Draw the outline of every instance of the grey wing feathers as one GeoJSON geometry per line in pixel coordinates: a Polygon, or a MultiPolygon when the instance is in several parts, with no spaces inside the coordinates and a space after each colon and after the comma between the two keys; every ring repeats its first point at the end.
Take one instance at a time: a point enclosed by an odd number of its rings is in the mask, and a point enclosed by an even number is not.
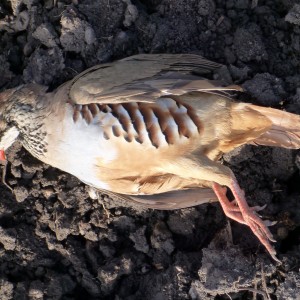
{"type": "Polygon", "coordinates": [[[134,56],[108,64],[99,65],[89,69],[72,80],[69,94],[70,98],[77,104],[101,103],[117,103],[134,101],[145,102],[154,102],[159,97],[170,94],[179,95],[193,91],[235,90],[236,87],[227,88],[219,87],[216,82],[203,79],[193,74],[206,73],[214,70],[220,67],[221,65],[204,59],[198,55],[186,54],[144,54],[134,56]]]}
{"type": "Polygon", "coordinates": [[[103,193],[122,202],[126,203],[130,202],[145,208],[165,210],[172,210],[191,207],[207,203],[215,202],[219,201],[212,189],[204,188],[195,188],[186,190],[174,191],[152,195],[144,195],[140,196],[132,195],[125,195],[112,192],[104,190],[99,191],[103,193]]]}
{"type": "Polygon", "coordinates": [[[141,206],[153,209],[168,210],[172,210],[185,208],[192,207],[206,203],[216,202],[218,199],[213,190],[206,188],[196,188],[194,189],[184,190],[168,192],[154,195],[136,196],[128,196],[129,200],[130,200],[141,206]]]}

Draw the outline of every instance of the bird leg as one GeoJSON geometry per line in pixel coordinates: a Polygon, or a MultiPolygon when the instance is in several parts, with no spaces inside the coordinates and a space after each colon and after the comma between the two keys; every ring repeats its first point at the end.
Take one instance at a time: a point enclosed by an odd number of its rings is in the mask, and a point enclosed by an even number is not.
{"type": "Polygon", "coordinates": [[[239,186],[233,172],[227,167],[211,160],[204,156],[199,156],[189,155],[191,156],[182,157],[170,162],[164,164],[164,171],[186,178],[193,178],[212,183],[212,188],[221,204],[225,214],[230,218],[238,222],[249,226],[254,233],[265,247],[275,261],[279,261],[276,257],[276,252],[269,241],[275,241],[267,226],[273,225],[274,223],[267,221],[263,221],[256,212],[262,209],[261,207],[254,207],[250,208],[247,203],[245,198],[245,194],[239,186]],[[226,186],[231,189],[235,199],[234,201],[230,202],[226,195],[226,189],[221,186],[226,186]]]}
{"type": "Polygon", "coordinates": [[[226,188],[224,188],[217,183],[213,182],[212,187],[218,198],[223,209],[225,214],[230,218],[238,222],[249,226],[253,233],[257,236],[260,241],[266,248],[272,257],[275,261],[280,262],[276,257],[276,251],[269,242],[270,241],[275,242],[274,238],[267,227],[274,224],[272,222],[264,221],[256,214],[257,210],[261,210],[261,207],[255,207],[250,208],[247,203],[245,199],[245,195],[243,191],[239,186],[235,178],[233,178],[232,182],[229,186],[235,198],[235,202],[237,206],[233,203],[229,201],[226,195],[226,188]]]}

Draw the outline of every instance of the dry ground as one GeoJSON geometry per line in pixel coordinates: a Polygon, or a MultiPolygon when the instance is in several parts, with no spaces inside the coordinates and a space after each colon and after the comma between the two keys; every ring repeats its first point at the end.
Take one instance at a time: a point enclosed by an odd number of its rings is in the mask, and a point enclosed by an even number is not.
{"type": "MultiPolygon", "coordinates": [[[[299,251],[300,213],[299,152],[261,147],[244,147],[224,157],[224,162],[232,167],[246,193],[251,205],[269,204],[261,214],[265,217],[279,222],[271,229],[277,240],[276,247],[283,266],[276,266],[248,228],[227,220],[217,203],[170,212],[146,210],[129,206],[103,195],[97,201],[90,198],[87,187],[74,178],[35,160],[18,144],[9,151],[8,182],[14,189],[14,195],[4,186],[0,185],[0,299],[117,299],[121,300],[148,299],[300,299],[299,251]]],[[[249,94],[242,99],[300,113],[299,69],[300,65],[300,6],[296,0],[135,0],[0,0],[0,89],[17,86],[22,83],[35,82],[55,87],[92,65],[125,57],[138,53],[196,53],[225,65],[219,75],[225,82],[242,84],[249,94]]]]}

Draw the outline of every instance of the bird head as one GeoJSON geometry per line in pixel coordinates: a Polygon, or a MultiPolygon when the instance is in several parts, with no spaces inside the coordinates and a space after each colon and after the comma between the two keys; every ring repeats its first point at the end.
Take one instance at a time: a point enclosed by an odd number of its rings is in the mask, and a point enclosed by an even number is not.
{"type": "MultiPolygon", "coordinates": [[[[15,142],[20,132],[25,131],[30,127],[37,113],[46,103],[48,99],[46,95],[47,87],[36,84],[26,84],[15,88],[6,90],[0,93],[0,151],[5,151],[7,149],[15,142]]],[[[1,152],[0,153],[0,161],[1,159],[1,152]]]]}
{"type": "Polygon", "coordinates": [[[19,129],[18,131],[17,127],[12,124],[10,124],[9,120],[7,117],[7,108],[12,106],[12,105],[16,100],[16,95],[21,88],[22,90],[22,86],[15,88],[6,90],[0,93],[0,161],[4,160],[5,157],[4,152],[7,149],[14,143],[17,138],[19,134],[19,129]]]}

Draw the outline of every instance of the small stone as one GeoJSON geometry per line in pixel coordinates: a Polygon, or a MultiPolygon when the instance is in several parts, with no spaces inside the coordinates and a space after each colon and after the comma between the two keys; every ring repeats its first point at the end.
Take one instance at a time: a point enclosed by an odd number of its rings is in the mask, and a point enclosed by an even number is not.
{"type": "Polygon", "coordinates": [[[48,199],[53,195],[54,195],[55,192],[53,188],[51,187],[46,187],[48,188],[42,189],[42,192],[45,198],[48,199]]]}
{"type": "Polygon", "coordinates": [[[16,178],[21,178],[22,173],[20,167],[11,166],[11,174],[16,178]]]}
{"type": "Polygon", "coordinates": [[[14,285],[10,282],[4,279],[1,279],[0,282],[0,299],[3,300],[7,300],[14,299],[13,297],[14,285]]]}
{"type": "Polygon", "coordinates": [[[285,17],[285,21],[291,23],[291,24],[300,25],[300,4],[295,4],[285,17]]]}
{"type": "Polygon", "coordinates": [[[98,199],[98,194],[96,189],[90,186],[86,186],[88,187],[86,189],[88,194],[91,199],[96,200],[98,199]]]}
{"type": "Polygon", "coordinates": [[[29,195],[29,193],[27,189],[23,186],[16,186],[14,189],[14,194],[16,198],[16,201],[19,202],[23,202],[29,195]]]}
{"type": "Polygon", "coordinates": [[[66,12],[61,16],[61,27],[62,25],[61,32],[60,41],[63,48],[67,51],[73,51],[77,53],[83,52],[86,48],[87,45],[90,45],[96,42],[96,39],[94,31],[90,25],[85,21],[77,17],[70,13],[66,12]]]}
{"type": "Polygon", "coordinates": [[[174,250],[174,243],[173,241],[171,232],[168,230],[166,225],[162,222],[158,222],[154,227],[153,232],[150,239],[152,247],[159,250],[164,250],[167,254],[171,254],[174,250]]]}
{"type": "Polygon", "coordinates": [[[125,13],[125,18],[123,22],[123,24],[125,27],[129,27],[130,26],[135,22],[138,17],[138,11],[135,5],[132,4],[130,0],[123,0],[127,5],[127,7],[125,13]]]}
{"type": "Polygon", "coordinates": [[[145,236],[146,226],[143,226],[139,228],[134,232],[130,233],[129,238],[133,241],[135,245],[134,246],[137,251],[140,251],[144,253],[148,253],[149,251],[149,246],[147,242],[147,240],[145,236]]]}
{"type": "Polygon", "coordinates": [[[40,280],[36,280],[31,283],[29,288],[28,295],[30,298],[30,300],[42,300],[44,297],[44,284],[40,280]]]}
{"type": "Polygon", "coordinates": [[[95,43],[96,39],[95,33],[93,29],[91,27],[87,26],[85,30],[85,42],[89,45],[91,45],[95,43]]]}
{"type": "Polygon", "coordinates": [[[110,261],[104,266],[100,268],[99,268],[97,277],[101,283],[101,290],[105,293],[103,294],[108,294],[112,291],[116,284],[119,278],[123,275],[130,274],[132,271],[133,267],[133,263],[131,259],[123,257],[115,259],[114,259],[110,261]]]}
{"type": "Polygon", "coordinates": [[[16,230],[12,229],[3,229],[1,226],[0,229],[0,242],[3,246],[5,250],[14,250],[16,247],[17,240],[16,238],[17,234],[16,230]]]}
{"type": "Polygon", "coordinates": [[[17,17],[13,23],[13,29],[17,32],[23,31],[27,29],[29,22],[29,14],[27,10],[25,10],[21,12],[17,15],[17,17]]]}
{"type": "Polygon", "coordinates": [[[47,23],[44,23],[37,27],[37,28],[32,34],[34,38],[38,40],[43,44],[48,47],[54,47],[58,44],[56,44],[56,40],[57,36],[55,31],[51,24],[47,23]]]}

